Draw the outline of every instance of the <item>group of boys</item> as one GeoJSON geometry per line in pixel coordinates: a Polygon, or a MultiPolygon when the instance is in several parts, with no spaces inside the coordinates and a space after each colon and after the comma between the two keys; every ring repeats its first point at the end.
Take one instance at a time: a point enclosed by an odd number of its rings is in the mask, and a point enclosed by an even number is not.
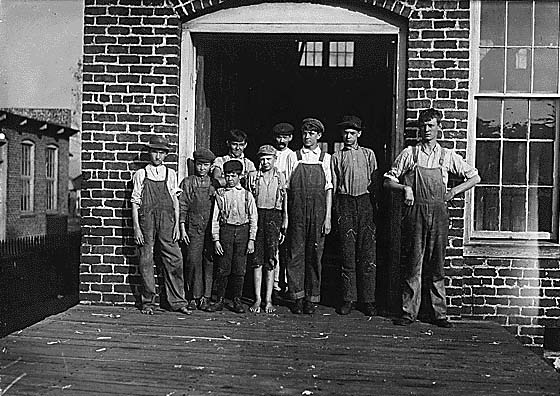
{"type": "MultiPolygon", "coordinates": [[[[160,245],[166,296],[171,309],[187,314],[196,309],[212,312],[224,310],[226,290],[231,291],[232,303],[228,308],[237,314],[246,312],[241,298],[248,259],[253,270],[255,300],[249,311],[273,313],[273,296],[281,292],[292,301],[291,311],[296,314],[313,314],[320,299],[321,283],[321,266],[325,237],[331,231],[332,209],[334,205],[341,252],[341,302],[336,311],[343,315],[349,314],[358,303],[363,313],[369,317],[377,314],[375,302],[376,266],[376,243],[374,215],[377,163],[373,150],[360,146],[358,140],[362,132],[362,120],[355,116],[344,116],[337,125],[342,136],[343,148],[331,156],[320,148],[319,141],[325,131],[324,123],[314,118],[305,118],[301,124],[302,147],[294,152],[288,146],[293,137],[294,127],[287,122],[273,126],[273,145],[263,145],[257,150],[258,167],[243,154],[247,144],[247,135],[238,129],[230,130],[227,141],[228,154],[217,158],[209,149],[199,149],[194,152],[194,174],[186,177],[178,188],[175,172],[161,163],[170,149],[165,139],[156,135],[149,143],[150,164],[135,173],[132,198],[134,237],[140,248],[140,271],[142,278],[141,311],[146,314],[154,314],[156,294],[153,267],[153,252],[156,239],[160,245]],[[179,239],[186,245],[185,277],[179,239]],[[265,285],[263,305],[261,293],[263,280],[265,285]]],[[[418,181],[398,183],[402,176],[413,170],[421,177],[428,174],[412,162],[405,168],[402,157],[408,152],[403,151],[386,177],[386,187],[403,190],[406,205],[411,205],[411,186],[418,185],[418,181]]],[[[419,307],[419,280],[422,264],[418,262],[403,294],[403,316],[395,324],[407,325],[415,320],[419,307]]],[[[439,320],[436,324],[449,327],[440,304],[446,307],[442,276],[437,279],[437,303],[434,307],[439,320]]],[[[449,169],[470,179],[476,173],[453,153],[451,166],[463,166],[460,171],[449,169]]],[[[472,180],[461,187],[439,200],[445,202],[473,184],[472,180]]],[[[439,128],[441,123],[441,113],[429,113],[439,128]]],[[[427,147],[436,147],[435,138],[427,147]]],[[[434,168],[443,167],[445,162],[441,161],[434,168]]],[[[416,221],[424,221],[417,214],[416,221]]],[[[412,246],[418,251],[423,246],[412,246]]]]}

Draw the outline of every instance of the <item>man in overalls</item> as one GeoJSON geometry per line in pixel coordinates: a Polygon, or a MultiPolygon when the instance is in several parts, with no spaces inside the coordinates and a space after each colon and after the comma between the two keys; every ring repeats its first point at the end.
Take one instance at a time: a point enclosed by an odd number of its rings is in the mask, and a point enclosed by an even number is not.
{"type": "Polygon", "coordinates": [[[421,142],[415,146],[405,148],[395,160],[393,166],[385,175],[385,187],[403,191],[405,205],[402,224],[402,248],[404,255],[405,271],[402,298],[402,316],[393,322],[397,325],[406,326],[411,324],[417,319],[422,297],[422,279],[431,289],[424,293],[430,300],[427,305],[431,306],[431,322],[440,327],[449,328],[453,326],[446,317],[446,299],[444,279],[444,264],[448,239],[449,221],[447,203],[457,195],[471,188],[480,181],[478,171],[452,150],[441,147],[437,141],[438,136],[442,131],[441,124],[442,112],[431,108],[419,112],[419,123],[421,130],[421,142]],[[464,182],[447,191],[448,173],[463,177],[464,182]]]}
{"type": "Polygon", "coordinates": [[[331,230],[332,179],[330,166],[331,158],[329,154],[322,151],[318,145],[318,141],[324,132],[324,126],[319,120],[312,118],[305,118],[301,127],[303,147],[290,155],[288,162],[289,182],[288,193],[289,243],[290,248],[287,268],[288,286],[290,297],[296,301],[291,311],[296,314],[306,313],[311,314],[315,312],[315,303],[320,302],[321,276],[321,263],[325,237],[331,230]]]}
{"type": "Polygon", "coordinates": [[[140,248],[139,267],[143,285],[141,296],[141,312],[150,315],[154,313],[156,291],[153,254],[156,239],[159,243],[163,268],[163,275],[166,294],[171,310],[190,315],[185,298],[183,275],[183,260],[178,241],[180,236],[179,227],[179,205],[177,196],[181,191],[177,185],[177,179],[175,171],[165,166],[163,161],[169,152],[169,145],[166,138],[156,135],[151,138],[148,146],[150,162],[146,167],[137,171],[133,177],[133,190],[131,198],[132,208],[132,216],[135,242],[140,248]]]}

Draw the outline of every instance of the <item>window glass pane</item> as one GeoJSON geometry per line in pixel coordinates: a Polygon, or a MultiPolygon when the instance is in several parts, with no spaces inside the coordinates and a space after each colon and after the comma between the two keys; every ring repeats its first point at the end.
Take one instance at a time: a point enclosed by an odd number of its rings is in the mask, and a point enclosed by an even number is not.
{"type": "Polygon", "coordinates": [[[503,133],[504,138],[521,138],[525,139],[527,137],[529,112],[528,107],[528,100],[521,99],[504,100],[503,133]]]}
{"type": "Polygon", "coordinates": [[[532,1],[512,1],[508,3],[508,18],[507,22],[508,26],[507,31],[507,45],[532,45],[532,18],[533,14],[532,9],[532,1]]]}
{"type": "Polygon", "coordinates": [[[507,48],[507,70],[506,91],[511,92],[529,92],[531,84],[531,50],[528,48],[507,48]]]}
{"type": "Polygon", "coordinates": [[[534,50],[534,71],[533,92],[550,92],[554,93],[558,92],[558,49],[546,49],[538,48],[534,50]]]}
{"type": "Polygon", "coordinates": [[[491,99],[479,99],[477,102],[477,128],[476,133],[477,137],[495,138],[499,138],[501,134],[500,132],[501,118],[501,100],[491,99]]]}
{"type": "Polygon", "coordinates": [[[521,232],[525,231],[526,226],[525,217],[526,214],[525,201],[526,188],[510,188],[506,187],[502,189],[501,206],[501,231],[510,231],[521,232]]]}
{"type": "Polygon", "coordinates": [[[499,187],[483,187],[475,186],[475,203],[474,226],[474,230],[495,231],[499,230],[499,187]]]}
{"type": "Polygon", "coordinates": [[[556,122],[555,102],[551,100],[533,100],[530,102],[531,106],[531,114],[530,137],[534,139],[554,139],[555,135],[555,126],[556,122]]]}
{"type": "Polygon", "coordinates": [[[560,22],[559,21],[559,3],[556,1],[535,1],[535,45],[540,46],[558,46],[558,38],[560,22]]]}
{"type": "Polygon", "coordinates": [[[529,188],[528,211],[528,231],[552,232],[552,218],[553,214],[552,209],[552,188],[529,188]]]}
{"type": "Polygon", "coordinates": [[[480,41],[486,45],[504,45],[505,39],[505,1],[481,1],[481,24],[480,41]]]}
{"type": "Polygon", "coordinates": [[[554,151],[553,142],[530,142],[529,151],[529,184],[543,186],[552,186],[553,182],[553,177],[554,151]]]}
{"type": "Polygon", "coordinates": [[[508,185],[526,185],[526,176],[527,146],[526,142],[510,141],[506,141],[503,145],[503,160],[502,170],[503,174],[502,179],[503,184],[508,185]]]}
{"type": "Polygon", "coordinates": [[[480,48],[480,65],[479,88],[481,92],[503,92],[504,78],[504,48],[498,48],[491,49],[485,48],[480,48]]]}
{"type": "Polygon", "coordinates": [[[476,150],[476,167],[479,171],[484,184],[498,184],[500,175],[500,141],[477,141],[476,150]]]}

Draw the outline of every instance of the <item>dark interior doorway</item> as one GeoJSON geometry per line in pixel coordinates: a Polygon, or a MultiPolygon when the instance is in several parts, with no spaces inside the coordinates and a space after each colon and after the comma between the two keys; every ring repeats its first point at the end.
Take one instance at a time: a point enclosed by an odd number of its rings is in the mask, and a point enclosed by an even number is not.
{"type": "MultiPolygon", "coordinates": [[[[210,147],[218,156],[226,153],[225,137],[228,130],[234,128],[243,129],[248,135],[247,157],[254,160],[258,147],[271,141],[271,127],[278,122],[290,122],[299,130],[300,121],[306,117],[318,117],[325,125],[326,131],[322,139],[330,153],[335,152],[341,139],[336,129],[336,123],[345,114],[359,115],[363,120],[366,127],[359,144],[373,149],[378,159],[381,174],[390,166],[391,140],[395,125],[395,95],[397,35],[302,35],[270,34],[197,34],[192,37],[196,47],[197,84],[196,89],[195,148],[210,147]]],[[[377,222],[378,232],[378,301],[383,304],[387,282],[382,262],[389,262],[389,210],[384,210],[389,202],[380,202],[380,215],[377,222]]],[[[327,303],[335,301],[337,294],[339,262],[336,236],[332,233],[326,244],[323,275],[324,299],[327,303]]],[[[301,146],[301,136],[296,132],[290,147],[294,149],[301,146]]]]}

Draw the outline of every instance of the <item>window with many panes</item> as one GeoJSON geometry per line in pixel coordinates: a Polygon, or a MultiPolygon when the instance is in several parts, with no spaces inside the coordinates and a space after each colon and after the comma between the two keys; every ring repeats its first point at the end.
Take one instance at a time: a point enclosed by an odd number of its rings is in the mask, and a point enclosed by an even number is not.
{"type": "Polygon", "coordinates": [[[58,148],[55,146],[48,146],[46,152],[46,210],[53,211],[57,210],[58,188],[58,148]]]}
{"type": "Polygon", "coordinates": [[[300,56],[300,66],[305,67],[322,67],[323,65],[334,68],[339,67],[354,67],[354,41],[298,41],[298,48],[300,56]]]}
{"type": "Polygon", "coordinates": [[[21,145],[21,173],[20,175],[21,185],[20,208],[22,212],[32,212],[34,203],[34,171],[35,153],[34,151],[35,147],[32,141],[24,141],[21,145]]]}
{"type": "Polygon", "coordinates": [[[475,2],[474,16],[479,28],[474,41],[475,76],[473,83],[476,120],[474,127],[475,161],[483,180],[474,190],[471,234],[475,237],[558,240],[558,188],[559,126],[558,117],[560,105],[559,84],[559,58],[560,4],[556,1],[484,1],[475,2]]]}

